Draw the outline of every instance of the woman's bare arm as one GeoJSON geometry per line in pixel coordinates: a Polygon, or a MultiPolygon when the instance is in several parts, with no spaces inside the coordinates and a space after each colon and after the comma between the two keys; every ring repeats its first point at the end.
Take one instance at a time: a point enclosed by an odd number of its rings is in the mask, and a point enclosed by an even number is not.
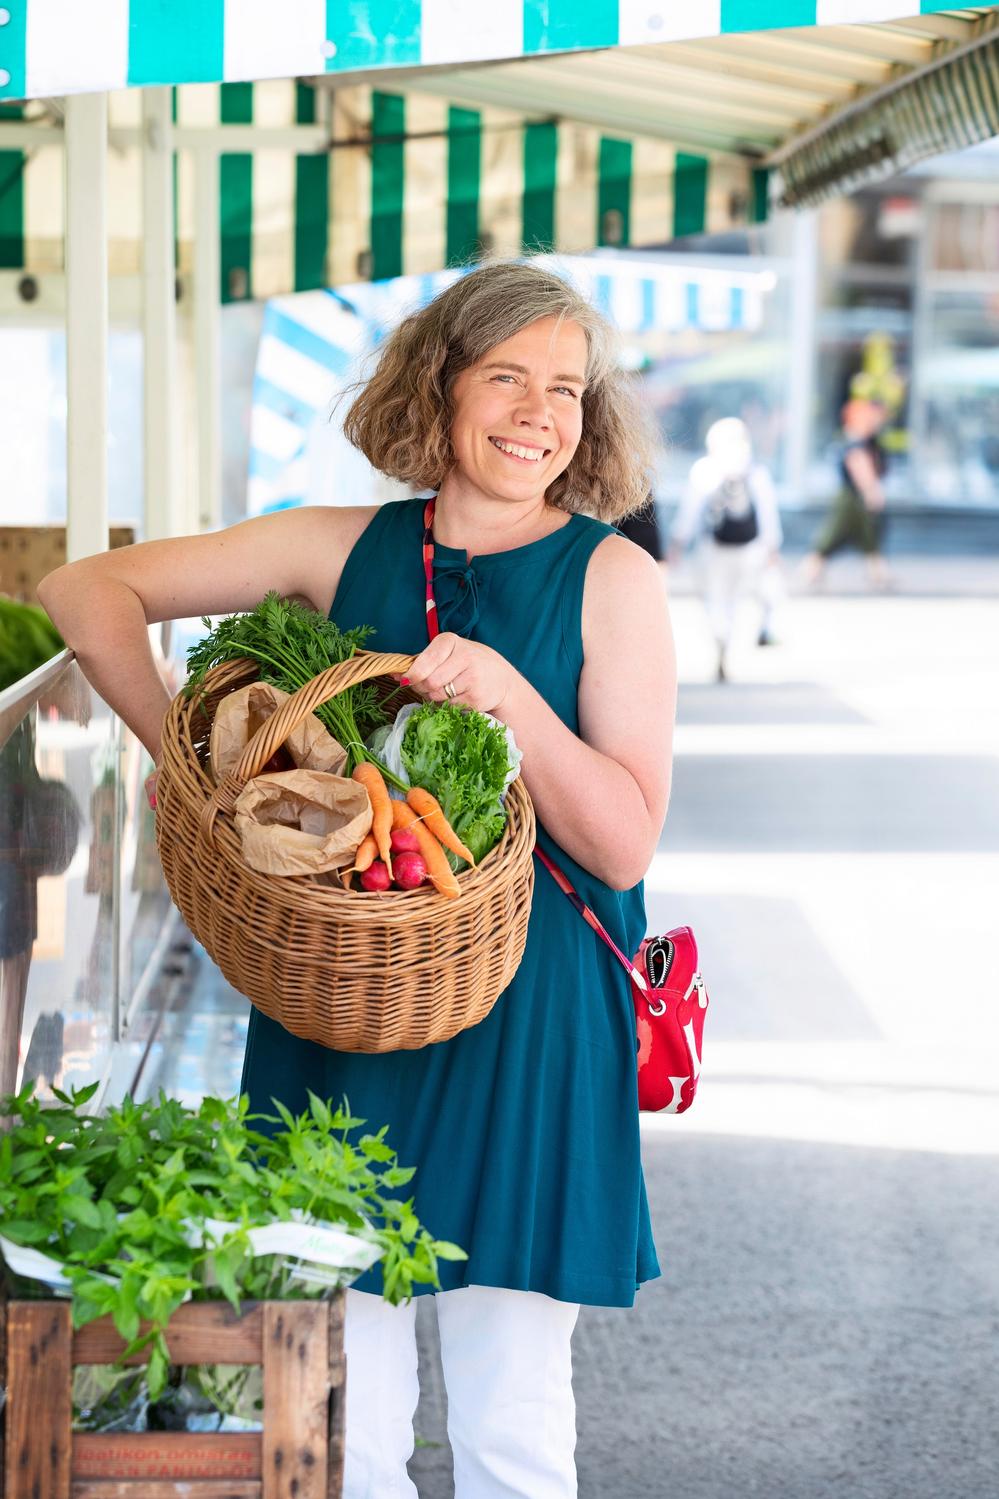
{"type": "Polygon", "coordinates": [[[540,820],[577,862],[617,889],[629,889],[645,875],[662,828],[669,798],[676,691],[676,663],[662,574],[651,557],[626,539],[612,536],[598,546],[587,570],[583,608],[584,665],[578,693],[580,735],[573,734],[529,683],[518,673],[498,715],[511,725],[524,756],[524,776],[540,820]]]}
{"type": "Polygon", "coordinates": [[[162,620],[249,610],[272,588],[289,597],[297,597],[327,614],[347,555],[375,512],[370,508],[306,507],[279,512],[205,535],[151,542],[101,553],[55,570],[39,584],[38,597],[75,654],[88,680],[158,760],[162,720],[170,699],[150,651],[147,626],[162,620]]]}

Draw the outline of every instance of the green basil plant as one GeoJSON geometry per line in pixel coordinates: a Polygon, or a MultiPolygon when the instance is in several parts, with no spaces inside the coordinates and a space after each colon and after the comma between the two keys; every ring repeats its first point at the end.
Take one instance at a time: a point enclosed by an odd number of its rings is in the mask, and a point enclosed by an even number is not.
{"type": "Polygon", "coordinates": [[[30,1086],[0,1102],[9,1127],[0,1138],[0,1248],[17,1294],[23,1294],[25,1276],[47,1287],[41,1294],[70,1294],[75,1327],[109,1314],[131,1354],[151,1344],[146,1374],[150,1398],[155,1400],[166,1384],[170,1360],[164,1333],[172,1313],[185,1301],[224,1298],[238,1311],[242,1299],[294,1299],[329,1295],[380,1259],[384,1297],[394,1303],[409,1299],[417,1282],[439,1286],[438,1259],[465,1260],[462,1249],[430,1236],[401,1192],[415,1172],[401,1165],[385,1139],[386,1128],[361,1134],[365,1121],[310,1094],[308,1110],[297,1117],[275,1100],[276,1116],[250,1114],[248,1099],[205,1098],[195,1109],[163,1095],[140,1104],[129,1098],[97,1115],[85,1112],[97,1086],[57,1093],[57,1104],[43,1107],[30,1086]]]}

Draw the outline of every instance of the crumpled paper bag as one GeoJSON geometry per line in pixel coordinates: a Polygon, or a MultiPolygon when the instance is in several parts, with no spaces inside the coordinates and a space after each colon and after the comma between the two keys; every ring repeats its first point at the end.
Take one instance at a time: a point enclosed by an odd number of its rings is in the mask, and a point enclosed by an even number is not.
{"type": "MultiPolygon", "coordinates": [[[[254,682],[222,699],[216,711],[210,738],[211,764],[217,783],[235,767],[247,744],[264,722],[288,700],[289,694],[268,683],[254,682]]],[[[346,765],[347,753],[314,714],[310,714],[289,735],[284,746],[294,767],[341,775],[346,765]]]]}
{"type": "Polygon", "coordinates": [[[250,781],[235,802],[234,819],[247,865],[260,873],[286,876],[319,874],[351,864],[360,843],[371,828],[372,811],[367,789],[349,778],[304,769],[259,776],[250,781]]]}

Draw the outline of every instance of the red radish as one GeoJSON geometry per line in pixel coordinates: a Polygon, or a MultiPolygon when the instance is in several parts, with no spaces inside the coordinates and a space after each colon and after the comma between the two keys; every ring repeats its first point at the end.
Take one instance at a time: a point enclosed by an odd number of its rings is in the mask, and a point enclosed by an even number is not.
{"type": "Polygon", "coordinates": [[[391,831],[391,853],[419,853],[419,840],[411,829],[398,826],[391,831]]]}
{"type": "Polygon", "coordinates": [[[360,876],[362,888],[366,891],[373,892],[381,892],[389,889],[391,882],[391,877],[385,863],[381,860],[375,860],[360,876]]]}
{"type": "Polygon", "coordinates": [[[290,753],[285,746],[280,746],[273,756],[268,760],[261,770],[261,774],[281,773],[296,769],[296,764],[290,753]]]}
{"type": "Polygon", "coordinates": [[[427,873],[425,861],[420,853],[411,851],[402,851],[393,862],[393,871],[396,884],[404,890],[416,889],[426,881],[427,873]]]}

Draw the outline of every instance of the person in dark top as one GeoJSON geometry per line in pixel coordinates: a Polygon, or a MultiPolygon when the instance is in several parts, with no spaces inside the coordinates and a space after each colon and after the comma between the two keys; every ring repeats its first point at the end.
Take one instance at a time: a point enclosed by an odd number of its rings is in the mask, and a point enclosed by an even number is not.
{"type": "Polygon", "coordinates": [[[664,553],[654,498],[651,492],[641,507],[617,522],[617,529],[627,538],[650,554],[656,562],[664,562],[664,553]]]}
{"type": "Polygon", "coordinates": [[[883,588],[890,586],[891,579],[882,555],[885,520],[885,497],[882,479],[885,467],[884,454],[876,438],[886,419],[886,408],[879,402],[851,398],[843,408],[842,423],[844,442],[840,465],[842,482],[824,526],[812,550],[804,560],[803,577],[807,585],[814,586],[823,578],[827,559],[848,546],[854,546],[865,555],[872,587],[883,588]]]}

